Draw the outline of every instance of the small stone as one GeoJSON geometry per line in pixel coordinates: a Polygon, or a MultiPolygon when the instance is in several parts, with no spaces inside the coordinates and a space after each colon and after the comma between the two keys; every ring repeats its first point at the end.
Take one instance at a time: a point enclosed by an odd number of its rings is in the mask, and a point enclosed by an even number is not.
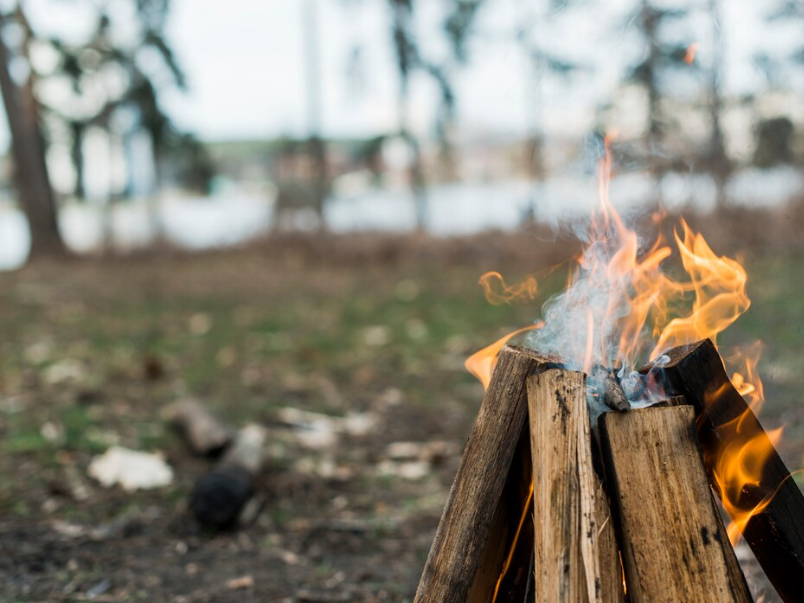
{"type": "Polygon", "coordinates": [[[226,584],[227,588],[231,590],[239,590],[251,588],[254,586],[254,578],[250,575],[247,575],[229,580],[226,584]]]}

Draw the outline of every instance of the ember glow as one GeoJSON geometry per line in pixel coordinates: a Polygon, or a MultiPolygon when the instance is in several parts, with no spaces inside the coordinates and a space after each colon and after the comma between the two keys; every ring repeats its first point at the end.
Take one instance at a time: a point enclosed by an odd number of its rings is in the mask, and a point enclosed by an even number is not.
{"type": "MultiPolygon", "coordinates": [[[[608,197],[612,166],[609,138],[598,170],[600,206],[592,216],[583,236],[584,251],[569,275],[567,289],[545,301],[542,310],[543,322],[514,332],[470,357],[465,365],[487,388],[501,348],[515,335],[530,329],[524,344],[543,353],[554,354],[564,359],[568,368],[586,372],[592,422],[607,409],[594,393],[596,376],[613,368],[633,408],[648,406],[666,398],[660,379],[649,373],[647,380],[635,370],[649,360],[661,367],[662,354],[673,347],[709,338],[717,345],[718,335],[732,324],[751,306],[746,291],[747,273],[738,260],[716,254],[703,237],[682,220],[674,232],[672,245],[659,236],[648,246],[615,210],[608,197]],[[684,277],[673,279],[661,269],[666,261],[676,261],[683,269],[684,277]]],[[[758,504],[745,504],[744,489],[758,486],[764,464],[782,435],[780,431],[749,438],[739,430],[745,417],[738,417],[728,429],[732,435],[706,464],[714,472],[718,493],[732,520],[728,533],[734,543],[750,519],[766,507],[773,495],[758,504]]],[[[732,382],[756,413],[763,403],[763,388],[755,368],[762,348],[759,343],[726,355],[732,368],[732,382]]],[[[535,298],[540,289],[534,277],[519,285],[507,285],[499,273],[489,273],[480,281],[491,303],[501,303],[535,298]]],[[[694,44],[687,53],[694,58],[694,44]]],[[[653,222],[662,222],[659,214],[653,222]]]]}
{"type": "Polygon", "coordinates": [[[685,55],[683,59],[684,63],[688,65],[692,65],[694,63],[699,45],[698,42],[694,42],[687,47],[685,55]]]}

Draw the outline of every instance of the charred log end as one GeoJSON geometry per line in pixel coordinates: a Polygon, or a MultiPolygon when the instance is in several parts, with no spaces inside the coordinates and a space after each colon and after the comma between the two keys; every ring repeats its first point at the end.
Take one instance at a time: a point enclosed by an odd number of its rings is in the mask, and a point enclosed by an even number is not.
{"type": "Polygon", "coordinates": [[[206,528],[217,530],[230,529],[236,525],[238,518],[254,492],[254,478],[250,472],[238,465],[222,465],[211,470],[201,477],[196,484],[190,496],[189,509],[198,522],[206,528]]]}

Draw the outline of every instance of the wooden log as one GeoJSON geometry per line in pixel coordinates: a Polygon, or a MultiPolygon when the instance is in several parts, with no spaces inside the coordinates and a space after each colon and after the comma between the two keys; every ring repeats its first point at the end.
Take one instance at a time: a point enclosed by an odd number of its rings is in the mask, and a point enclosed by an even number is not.
{"type": "Polygon", "coordinates": [[[182,434],[193,453],[203,456],[210,456],[220,453],[230,442],[233,436],[233,430],[226,426],[200,401],[193,399],[184,399],[176,402],[167,407],[164,414],[165,418],[182,434]]]}
{"type": "Polygon", "coordinates": [[[608,499],[602,483],[594,469],[593,458],[593,442],[589,414],[584,395],[584,404],[578,406],[581,414],[578,426],[578,477],[580,488],[581,526],[581,550],[587,585],[587,600],[591,603],[621,603],[624,598],[624,592],[618,542],[608,499]]]}
{"type": "Polygon", "coordinates": [[[537,603],[575,603],[585,601],[592,603],[607,603],[624,599],[621,576],[611,522],[606,523],[607,505],[602,488],[592,466],[590,429],[584,373],[553,369],[528,379],[528,393],[534,473],[534,527],[535,599],[537,603]]]}
{"type": "Polygon", "coordinates": [[[596,590],[599,594],[597,599],[604,603],[621,603],[624,599],[624,590],[622,570],[614,521],[607,496],[601,483],[597,476],[593,476],[594,496],[594,524],[590,526],[597,538],[599,582],[588,582],[595,585],[596,590]]]}
{"type": "MultiPolygon", "coordinates": [[[[466,446],[417,589],[415,603],[464,603],[468,601],[491,601],[507,560],[520,523],[525,498],[505,499],[508,493],[523,492],[522,473],[511,467],[527,423],[526,378],[542,371],[554,361],[531,351],[507,345],[502,351],[466,446]]],[[[520,573],[520,569],[508,567],[508,572],[520,573]]],[[[527,583],[524,579],[522,594],[527,583]]]]}
{"type": "Polygon", "coordinates": [[[723,538],[717,510],[709,488],[695,434],[695,412],[690,406],[639,409],[626,413],[605,413],[600,421],[602,444],[617,506],[628,594],[631,602],[748,603],[751,597],[729,541],[723,538]]]}
{"type": "Polygon", "coordinates": [[[489,534],[474,576],[467,600],[470,603],[522,603],[528,579],[533,569],[532,469],[529,431],[525,422],[502,494],[489,529],[489,534]]]}
{"type": "Polygon", "coordinates": [[[265,429],[257,425],[249,425],[238,431],[231,444],[215,467],[202,476],[195,485],[190,496],[189,508],[201,525],[211,529],[226,529],[234,526],[255,491],[255,483],[262,465],[266,435],[265,429]]]}
{"type": "MultiPolygon", "coordinates": [[[[772,584],[786,603],[801,603],[804,599],[804,497],[778,453],[771,447],[770,454],[766,460],[759,485],[745,487],[741,493],[740,504],[746,508],[752,508],[772,497],[764,510],[751,517],[743,531],[743,535],[772,584]]],[[[740,439],[760,441],[769,446],[766,433],[754,413],[730,382],[719,354],[711,341],[705,340],[694,344],[677,347],[666,353],[670,361],[664,363],[661,372],[668,388],[685,396],[688,403],[693,405],[698,413],[698,434],[704,453],[710,484],[718,491],[715,469],[721,452],[734,436],[734,427],[739,420],[740,439]]]]}

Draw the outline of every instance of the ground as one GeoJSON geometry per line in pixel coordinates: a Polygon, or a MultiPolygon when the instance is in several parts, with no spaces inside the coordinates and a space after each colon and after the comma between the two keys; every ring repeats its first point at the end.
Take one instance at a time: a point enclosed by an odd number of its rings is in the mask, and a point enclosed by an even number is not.
{"type": "MultiPolygon", "coordinates": [[[[169,252],[124,258],[35,265],[0,279],[0,601],[411,601],[465,440],[482,396],[482,386],[462,368],[465,357],[509,331],[537,319],[539,305],[488,305],[476,280],[483,271],[496,268],[515,279],[565,259],[568,246],[520,235],[437,242],[429,239],[361,237],[287,241],[192,256],[169,252]],[[269,429],[269,459],[260,479],[257,509],[248,524],[235,531],[213,534],[202,531],[186,513],[186,495],[211,462],[192,456],[161,416],[164,406],[185,395],[200,398],[235,427],[255,421],[269,429]],[[113,444],[162,453],[176,472],[172,486],[147,492],[127,493],[118,488],[104,489],[86,475],[89,460],[113,444]],[[306,438],[287,407],[333,416],[319,425],[330,442],[306,438]]],[[[723,341],[747,342],[761,336],[767,344],[762,367],[770,400],[763,414],[767,426],[788,425],[781,453],[792,467],[804,466],[804,407],[798,398],[804,384],[804,280],[799,277],[804,254],[773,253],[744,249],[753,306],[723,341]]],[[[545,295],[562,285],[560,269],[542,281],[545,295]]]]}

